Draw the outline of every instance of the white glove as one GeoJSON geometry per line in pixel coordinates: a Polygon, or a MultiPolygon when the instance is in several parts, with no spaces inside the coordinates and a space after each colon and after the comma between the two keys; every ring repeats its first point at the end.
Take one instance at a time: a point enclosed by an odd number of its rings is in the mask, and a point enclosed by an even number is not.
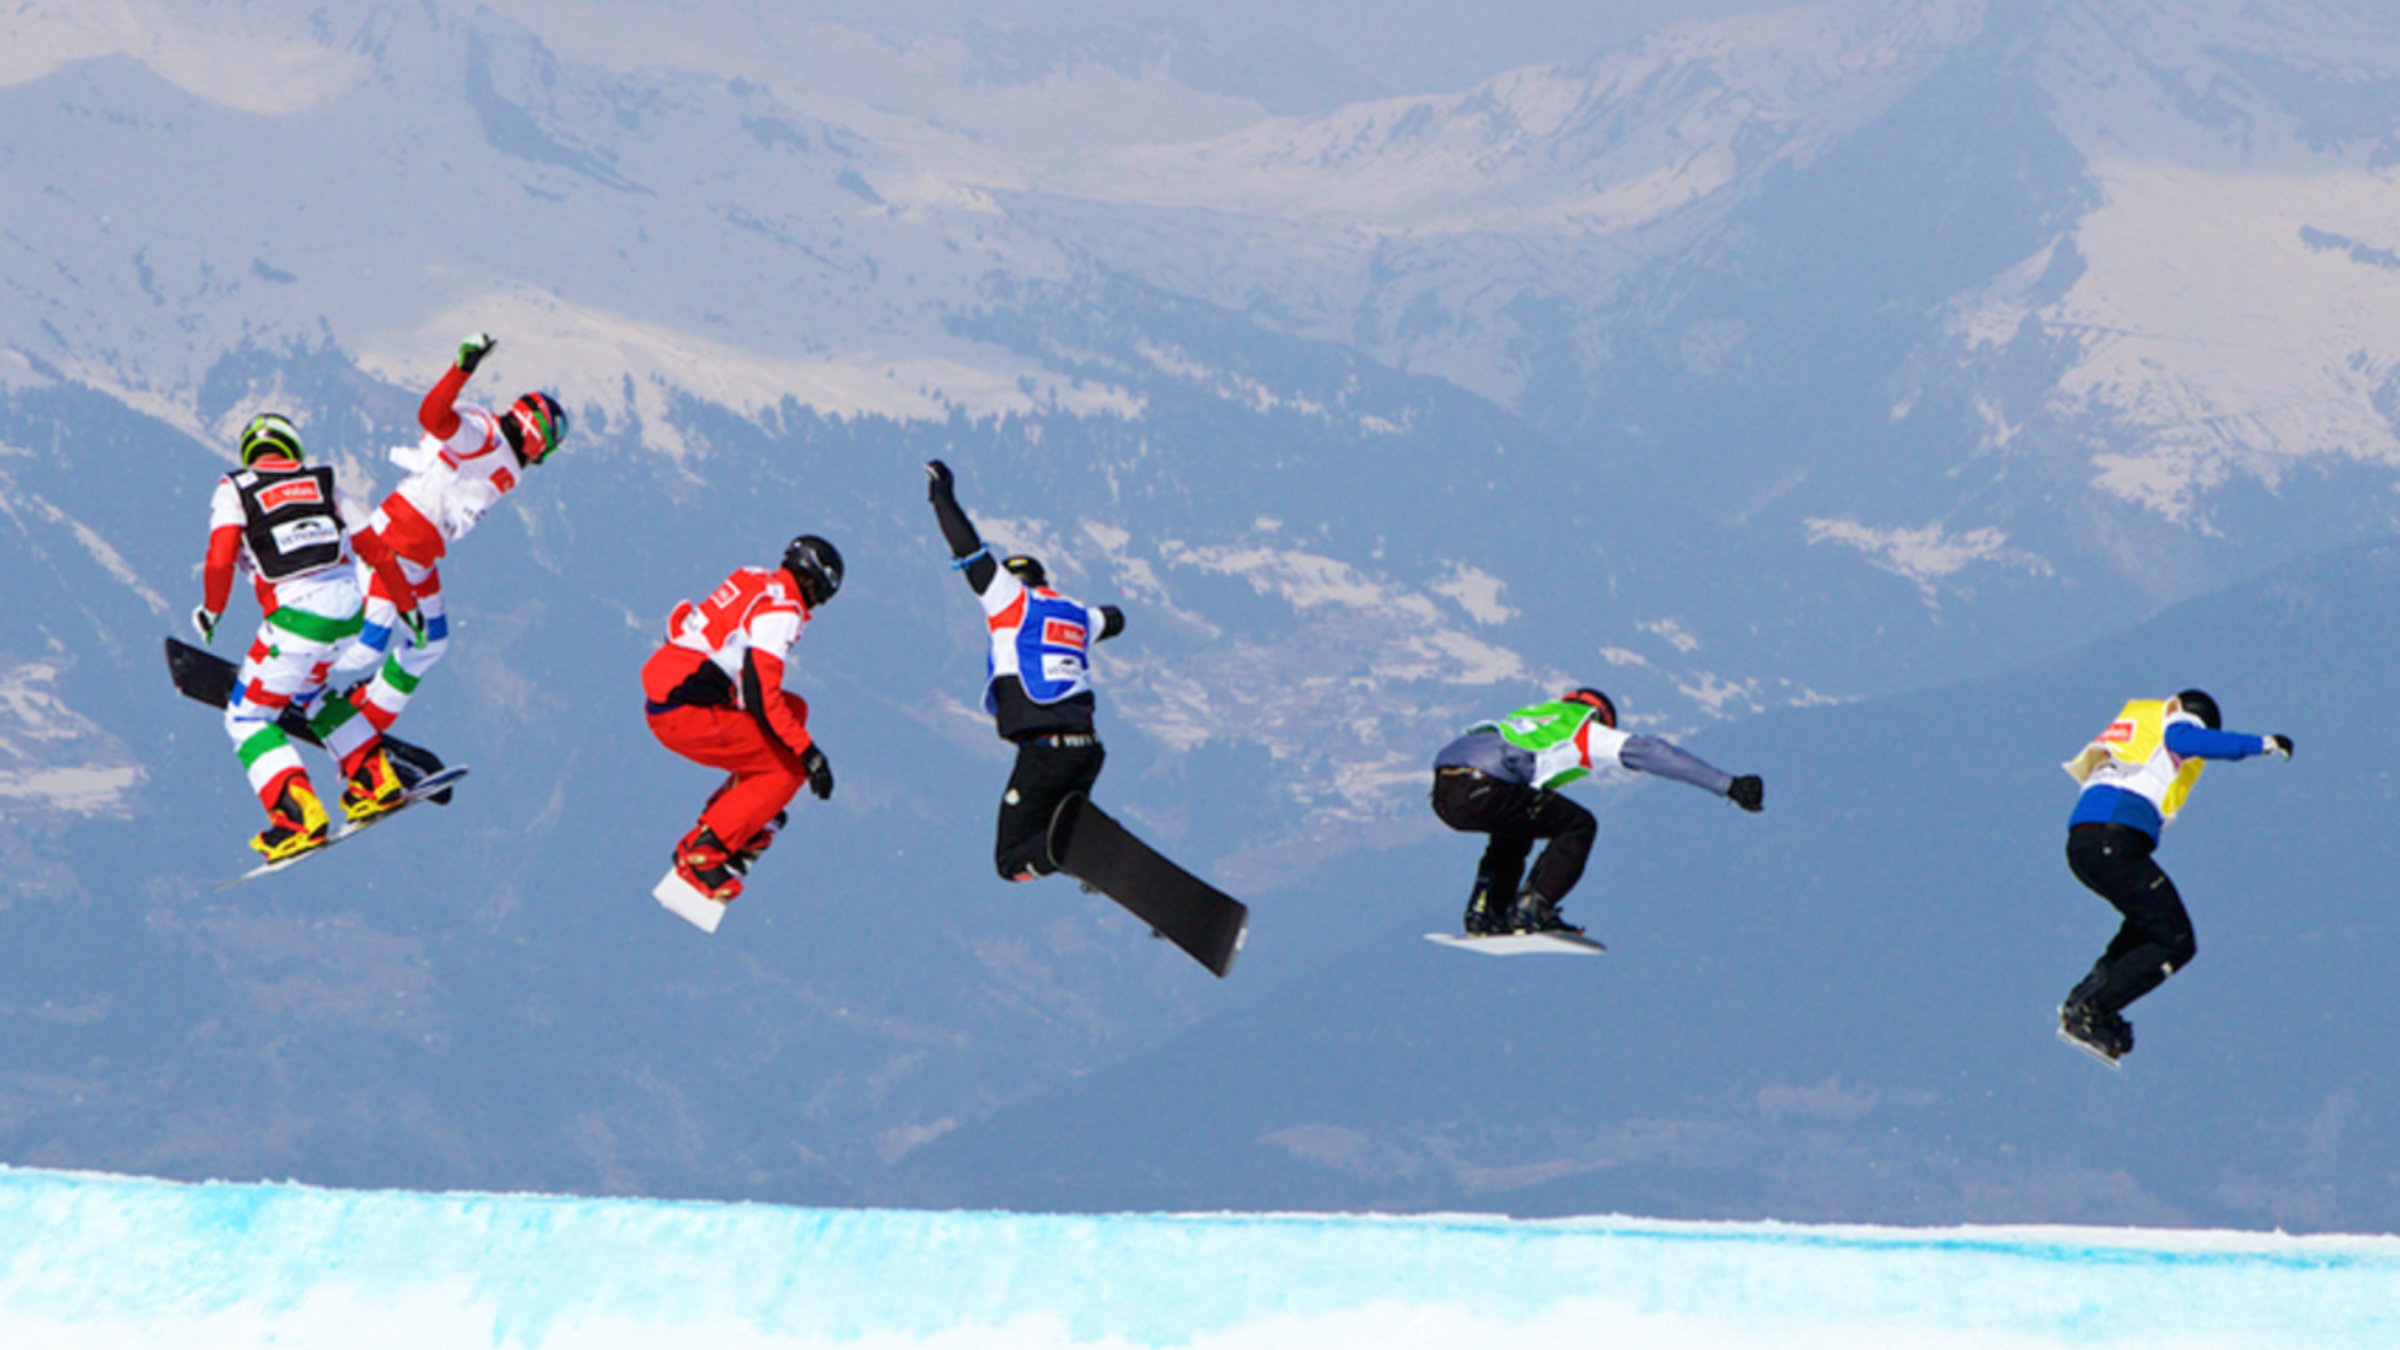
{"type": "Polygon", "coordinates": [[[190,616],[192,625],[205,644],[213,644],[213,636],[221,617],[220,613],[209,608],[204,604],[195,607],[190,616]]]}

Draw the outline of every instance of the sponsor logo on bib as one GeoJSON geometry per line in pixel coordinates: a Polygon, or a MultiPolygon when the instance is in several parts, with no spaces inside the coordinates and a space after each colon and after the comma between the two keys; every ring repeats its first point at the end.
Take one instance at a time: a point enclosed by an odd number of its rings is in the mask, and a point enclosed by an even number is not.
{"type": "Polygon", "coordinates": [[[1057,618],[1045,618],[1042,638],[1046,645],[1080,648],[1085,645],[1086,630],[1083,625],[1057,618]]]}
{"type": "Polygon", "coordinates": [[[2135,732],[2135,723],[2130,720],[2119,720],[2112,723],[2098,738],[2104,744],[2127,744],[2133,739],[2135,732]]]}
{"type": "Polygon", "coordinates": [[[300,478],[263,489],[258,498],[262,512],[272,512],[283,507],[298,504],[319,504],[324,500],[315,478],[300,478]]]}
{"type": "Polygon", "coordinates": [[[272,529],[271,536],[278,551],[287,555],[297,553],[311,548],[340,542],[340,529],[333,521],[321,516],[313,516],[279,525],[272,529]]]}

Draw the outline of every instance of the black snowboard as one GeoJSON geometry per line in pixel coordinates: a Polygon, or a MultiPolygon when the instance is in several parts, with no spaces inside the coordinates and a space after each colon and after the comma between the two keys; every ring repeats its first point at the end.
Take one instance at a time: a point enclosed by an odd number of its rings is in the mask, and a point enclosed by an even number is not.
{"type": "Polygon", "coordinates": [[[1221,978],[1228,974],[1247,934],[1247,908],[1177,866],[1125,830],[1120,824],[1079,793],[1062,803],[1052,822],[1048,848],[1059,869],[1114,900],[1221,978]]]}
{"type": "MultiPolygon", "coordinates": [[[[190,699],[222,709],[230,697],[240,668],[220,656],[172,637],[165,639],[166,660],[175,689],[190,699]]],[[[405,790],[443,769],[443,762],[430,751],[387,735],[383,743],[405,790]]],[[[277,722],[287,736],[313,746],[321,744],[300,710],[287,708],[277,722]]],[[[427,798],[437,805],[448,805],[453,792],[446,787],[427,798]]]]}

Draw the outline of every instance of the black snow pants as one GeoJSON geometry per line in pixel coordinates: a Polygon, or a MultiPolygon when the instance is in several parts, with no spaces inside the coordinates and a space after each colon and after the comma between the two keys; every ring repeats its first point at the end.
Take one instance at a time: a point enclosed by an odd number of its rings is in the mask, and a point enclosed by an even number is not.
{"type": "Polygon", "coordinates": [[[1533,870],[1528,887],[1553,904],[1559,904],[1580,879],[1596,837],[1596,819],[1587,809],[1557,793],[1508,782],[1471,769],[1443,768],[1436,770],[1431,802],[1437,818],[1454,830],[1491,836],[1478,870],[1478,891],[1486,889],[1503,910],[1515,897],[1534,841],[1549,840],[1533,870]]]}
{"type": "Polygon", "coordinates": [[[1029,736],[1018,741],[1018,758],[999,807],[994,858],[999,876],[1010,881],[1030,881],[1058,870],[1048,853],[1048,832],[1057,808],[1069,795],[1089,791],[1102,770],[1106,753],[1094,734],[1029,736]]]}
{"type": "Polygon", "coordinates": [[[2189,915],[2173,883],[2151,858],[2157,842],[2143,831],[2124,825],[2088,823],[2071,827],[2066,848],[2067,861],[2078,880],[2106,900],[2125,917],[2122,926],[2076,994],[2103,1011],[2117,1013],[2152,990],[2195,958],[2197,945],[2189,915]]]}

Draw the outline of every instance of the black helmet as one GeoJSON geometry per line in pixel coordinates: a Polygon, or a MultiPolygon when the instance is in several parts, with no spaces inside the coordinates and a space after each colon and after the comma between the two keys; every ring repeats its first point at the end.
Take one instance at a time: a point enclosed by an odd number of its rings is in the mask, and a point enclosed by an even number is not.
{"type": "Polygon", "coordinates": [[[1047,573],[1042,563],[1032,556],[1019,554],[1008,557],[1002,563],[1002,567],[1028,587],[1038,589],[1048,586],[1047,573]]]}
{"type": "Polygon", "coordinates": [[[2175,696],[2183,711],[2198,717],[2209,730],[2216,731],[2222,729],[2221,713],[2216,702],[2210,694],[2198,689],[2186,689],[2175,696]]]}
{"type": "Polygon", "coordinates": [[[803,535],[793,539],[783,553],[782,568],[793,577],[810,609],[821,606],[839,591],[845,569],[840,554],[830,542],[816,535],[803,535]]]}
{"type": "Polygon", "coordinates": [[[303,451],[298,433],[286,416],[279,413],[265,413],[253,417],[243,430],[239,445],[239,460],[245,468],[251,466],[256,459],[270,455],[280,456],[296,463],[304,461],[303,451]]]}
{"type": "Polygon", "coordinates": [[[1560,701],[1587,705],[1597,710],[1602,721],[1611,728],[1617,727],[1617,712],[1611,699],[1600,690],[1589,687],[1579,687],[1563,694],[1560,701]]]}

